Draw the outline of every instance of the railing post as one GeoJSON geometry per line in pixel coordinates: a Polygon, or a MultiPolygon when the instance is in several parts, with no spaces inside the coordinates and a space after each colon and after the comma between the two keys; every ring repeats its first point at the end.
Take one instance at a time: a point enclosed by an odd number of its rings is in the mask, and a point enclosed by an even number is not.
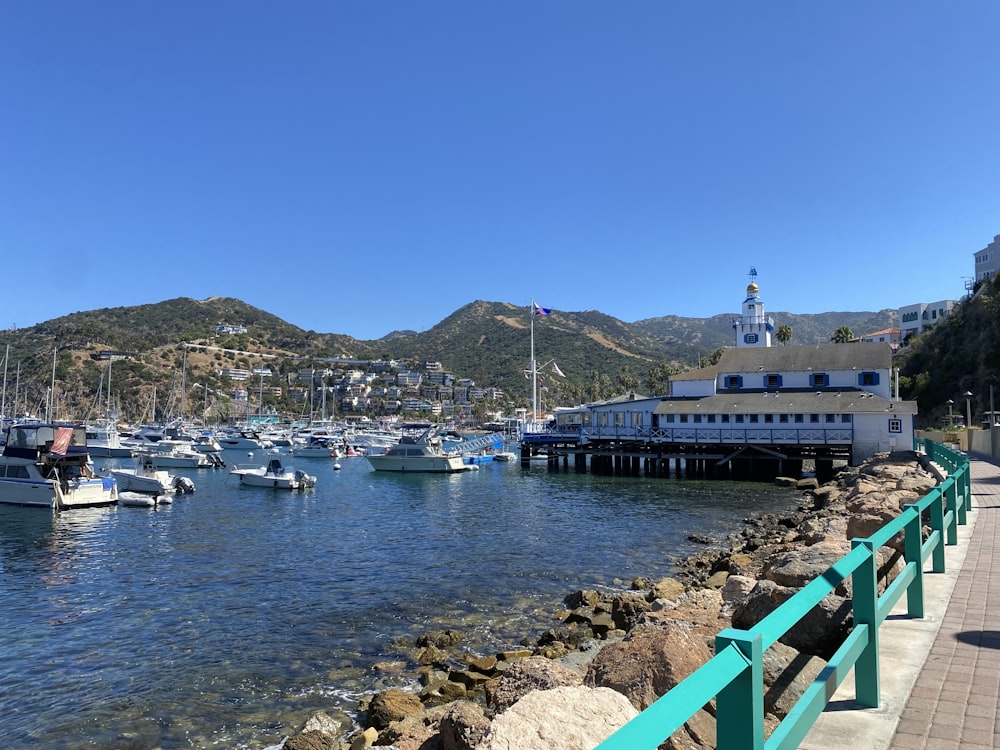
{"type": "Polygon", "coordinates": [[[958,522],[957,499],[957,481],[954,476],[950,476],[945,484],[945,492],[947,512],[950,514],[951,521],[947,526],[946,533],[947,545],[952,546],[957,545],[957,528],[958,522]]]}
{"type": "MultiPolygon", "coordinates": [[[[964,500],[963,507],[964,511],[971,511],[971,472],[969,463],[966,463],[961,469],[959,475],[959,480],[961,483],[964,500]]],[[[961,523],[965,524],[965,514],[963,511],[961,523]]]]}
{"type": "Polygon", "coordinates": [[[940,490],[936,488],[930,491],[935,496],[929,506],[931,530],[939,532],[939,541],[932,551],[932,572],[937,573],[944,573],[946,568],[945,555],[945,538],[943,496],[940,490]]]}
{"type": "Polygon", "coordinates": [[[852,550],[860,546],[866,547],[868,555],[864,563],[855,570],[852,576],[852,588],[854,627],[868,627],[868,641],[854,666],[856,702],[863,707],[878,708],[880,699],[878,617],[877,610],[877,569],[875,544],[869,539],[851,539],[852,550]]]}
{"type": "Polygon", "coordinates": [[[763,651],[762,635],[753,632],[727,628],[716,635],[715,650],[717,654],[731,645],[738,649],[748,662],[748,668],[737,678],[728,684],[717,696],[717,750],[764,750],[763,651]]]}
{"type": "MultiPolygon", "coordinates": [[[[910,513],[904,528],[904,559],[906,564],[915,564],[915,573],[913,579],[907,588],[907,615],[912,618],[924,618],[924,595],[922,541],[922,523],[919,503],[904,505],[903,513],[910,513]]],[[[939,541],[938,546],[943,550],[943,545],[939,541]]],[[[940,501],[937,502],[940,516],[940,501]]]]}

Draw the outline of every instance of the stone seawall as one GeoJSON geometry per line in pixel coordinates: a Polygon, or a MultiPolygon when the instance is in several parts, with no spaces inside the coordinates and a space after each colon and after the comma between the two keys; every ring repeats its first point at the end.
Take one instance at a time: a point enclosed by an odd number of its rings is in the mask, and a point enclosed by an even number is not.
{"type": "MultiPolygon", "coordinates": [[[[791,514],[753,517],[723,542],[694,538],[707,544],[704,551],[679,561],[677,576],[660,580],[636,579],[629,588],[615,591],[580,590],[567,595],[558,625],[510,650],[484,657],[462,651],[461,634],[452,630],[427,633],[415,642],[412,656],[420,691],[388,690],[362,700],[356,725],[320,712],[284,742],[285,750],[359,750],[376,745],[404,750],[589,750],[711,658],[715,635],[725,627],[750,628],[850,551],[850,539],[870,535],[939,483],[923,457],[911,452],[876,455],[860,466],[842,469],[836,481],[820,486],[815,479],[778,479],[803,491],[803,503],[791,514]]],[[[765,654],[765,727],[769,734],[841,643],[851,626],[850,585],[845,581],[765,654]]],[[[671,750],[715,748],[714,703],[709,703],[662,746],[671,750]]],[[[899,538],[878,551],[879,585],[883,589],[903,567],[899,538]]]]}

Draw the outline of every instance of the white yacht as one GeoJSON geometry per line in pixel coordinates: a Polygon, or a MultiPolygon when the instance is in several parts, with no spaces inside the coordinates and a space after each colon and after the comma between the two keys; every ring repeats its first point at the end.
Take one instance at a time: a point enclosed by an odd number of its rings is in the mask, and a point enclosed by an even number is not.
{"type": "Polygon", "coordinates": [[[117,503],[117,487],[113,477],[95,477],[86,444],[86,428],[82,425],[73,426],[43,423],[15,423],[8,428],[6,440],[0,460],[0,503],[61,509],[111,505],[117,503]]]}
{"type": "Polygon", "coordinates": [[[419,436],[405,435],[382,455],[366,455],[366,459],[376,471],[439,473],[450,473],[472,470],[473,466],[465,463],[460,452],[448,453],[442,449],[439,427],[431,427],[419,436]]]}
{"type": "Polygon", "coordinates": [[[132,447],[122,444],[121,437],[116,424],[111,421],[89,424],[86,429],[86,438],[88,451],[92,457],[129,457],[133,455],[132,447]]]}

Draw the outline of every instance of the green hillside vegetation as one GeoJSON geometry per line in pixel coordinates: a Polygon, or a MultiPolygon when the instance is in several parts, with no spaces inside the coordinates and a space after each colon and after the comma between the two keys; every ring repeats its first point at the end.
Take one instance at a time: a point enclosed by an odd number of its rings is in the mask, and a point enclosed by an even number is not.
{"type": "Polygon", "coordinates": [[[980,424],[982,413],[990,409],[991,383],[994,393],[994,406],[1000,408],[1000,299],[994,279],[979,283],[973,298],[960,301],[949,315],[929,330],[912,338],[897,359],[900,370],[900,389],[902,398],[918,402],[920,413],[918,424],[924,427],[940,427],[948,412],[947,401],[952,399],[954,414],[964,416],[966,412],[966,392],[971,392],[970,403],[974,426],[980,424]]]}
{"type": "MultiPolygon", "coordinates": [[[[55,417],[83,419],[103,416],[107,398],[107,363],[96,359],[98,352],[109,349],[129,355],[112,363],[112,398],[125,419],[151,419],[154,400],[157,416],[199,415],[210,403],[213,414],[225,418],[234,381],[220,375],[222,368],[267,368],[274,374],[244,384],[255,404],[260,389],[266,407],[294,417],[309,406],[288,394],[289,389],[309,389],[298,373],[345,367],[330,363],[331,359],[398,360],[412,367],[424,361],[439,361],[446,370],[481,385],[502,388],[509,401],[492,405],[505,410],[530,404],[531,386],[524,372],[530,368],[530,315],[527,306],[477,300],[459,309],[426,332],[397,331],[376,341],[360,341],[345,335],[302,330],[269,313],[232,298],[178,298],[153,304],[78,312],[28,328],[7,331],[5,345],[9,346],[6,411],[11,412],[16,391],[18,412],[44,413],[54,369],[55,417]],[[221,336],[213,331],[218,324],[245,326],[247,333],[221,336]]],[[[629,324],[597,311],[557,311],[534,319],[536,362],[544,379],[539,392],[543,406],[572,405],[633,391],[647,395],[666,394],[668,375],[709,362],[721,347],[732,345],[732,314],[703,319],[668,316],[629,324]],[[566,377],[553,373],[553,361],[566,377]]],[[[894,311],[875,313],[825,313],[817,316],[774,314],[775,322],[792,328],[791,344],[828,343],[834,330],[845,325],[860,333],[893,325],[894,311]]]]}

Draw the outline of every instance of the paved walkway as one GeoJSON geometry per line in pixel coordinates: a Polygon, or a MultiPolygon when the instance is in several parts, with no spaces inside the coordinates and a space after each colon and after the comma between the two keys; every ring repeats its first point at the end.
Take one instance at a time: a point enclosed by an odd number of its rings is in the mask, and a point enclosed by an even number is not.
{"type": "Polygon", "coordinates": [[[880,629],[882,703],[878,709],[859,709],[854,702],[854,674],[848,675],[822,715],[801,745],[799,750],[825,750],[844,746],[856,750],[980,750],[1000,747],[1000,583],[1000,540],[1000,467],[975,457],[971,462],[973,508],[965,527],[959,527],[959,545],[946,548],[946,574],[925,574],[925,617],[916,621],[905,616],[905,596],[880,629]]]}

